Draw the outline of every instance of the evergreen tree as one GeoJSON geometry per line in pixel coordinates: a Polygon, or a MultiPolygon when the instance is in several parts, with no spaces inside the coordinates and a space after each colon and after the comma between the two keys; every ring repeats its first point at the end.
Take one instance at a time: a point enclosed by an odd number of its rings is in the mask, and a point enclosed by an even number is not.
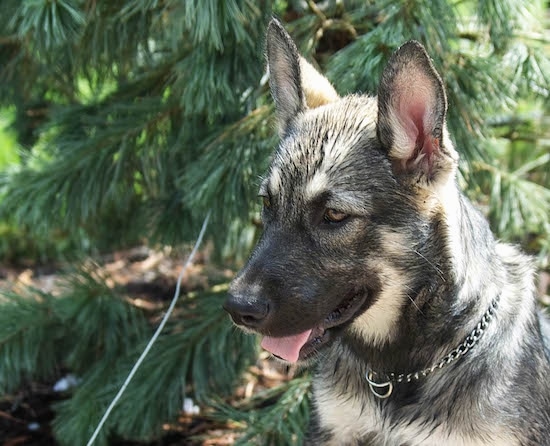
{"type": "MultiPolygon", "coordinates": [[[[248,0],[95,0],[2,0],[0,20],[0,106],[14,109],[14,126],[21,149],[21,163],[0,174],[0,217],[35,237],[49,237],[58,230],[82,246],[81,257],[139,240],[174,245],[192,241],[209,209],[212,213],[209,235],[219,259],[237,263],[245,257],[258,232],[257,185],[277,141],[263,58],[263,34],[272,13],[282,18],[305,56],[321,68],[341,94],[358,91],[374,93],[381,70],[392,51],[411,37],[425,44],[448,89],[450,130],[460,155],[463,185],[485,210],[498,237],[521,243],[547,267],[550,248],[549,57],[550,38],[540,18],[548,12],[542,2],[518,0],[399,0],[393,1],[323,0],[256,1],[248,0]]],[[[55,428],[61,444],[81,444],[90,434],[152,332],[146,314],[125,301],[122,291],[104,286],[105,278],[87,268],[68,275],[64,294],[55,297],[33,289],[17,294],[4,291],[0,316],[0,389],[10,393],[26,380],[50,377],[60,365],[81,374],[83,382],[57,409],[55,428]]],[[[242,441],[284,445],[300,439],[307,414],[308,379],[304,377],[231,408],[224,401],[256,355],[255,340],[234,331],[220,308],[227,284],[216,284],[211,290],[187,296],[107,424],[97,444],[106,444],[110,435],[146,439],[159,434],[162,423],[177,416],[183,394],[188,393],[213,408],[212,418],[232,419],[250,428],[242,441]]]]}

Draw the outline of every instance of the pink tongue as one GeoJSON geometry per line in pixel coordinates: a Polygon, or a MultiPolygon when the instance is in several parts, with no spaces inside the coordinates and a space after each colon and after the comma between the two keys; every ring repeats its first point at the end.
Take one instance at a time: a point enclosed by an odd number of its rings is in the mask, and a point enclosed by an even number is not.
{"type": "Polygon", "coordinates": [[[301,349],[307,341],[312,331],[311,329],[296,335],[284,337],[271,337],[267,336],[262,339],[261,347],[273,354],[289,362],[295,363],[299,357],[299,353],[301,349]]]}

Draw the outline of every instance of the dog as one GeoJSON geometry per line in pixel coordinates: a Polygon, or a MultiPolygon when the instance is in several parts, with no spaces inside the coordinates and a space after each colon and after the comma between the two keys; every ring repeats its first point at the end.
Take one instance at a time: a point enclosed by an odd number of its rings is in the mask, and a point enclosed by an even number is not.
{"type": "Polygon", "coordinates": [[[281,141],[261,185],[263,233],[245,266],[233,280],[224,306],[237,326],[263,336],[261,346],[285,362],[313,367],[312,413],[306,441],[307,445],[450,445],[455,446],[550,445],[550,360],[548,323],[536,305],[533,263],[514,247],[495,240],[484,217],[457,188],[456,176],[458,156],[446,127],[447,101],[443,83],[424,47],[416,41],[407,42],[391,56],[381,76],[377,97],[356,94],[340,97],[328,80],[299,54],[295,44],[280,22],[273,18],[267,29],[266,46],[270,83],[281,141]]]}

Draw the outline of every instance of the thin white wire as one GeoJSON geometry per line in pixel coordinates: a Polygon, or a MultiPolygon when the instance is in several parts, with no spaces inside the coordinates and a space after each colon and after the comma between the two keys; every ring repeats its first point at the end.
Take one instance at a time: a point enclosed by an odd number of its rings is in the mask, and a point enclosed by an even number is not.
{"type": "Polygon", "coordinates": [[[87,446],[91,446],[94,442],[113,409],[121,397],[133,377],[150,350],[152,346],[160,334],[176,304],[179,297],[181,282],[189,265],[190,265],[202,241],[210,215],[210,210],[204,220],[201,230],[191,253],[183,267],[178,278],[175,293],[170,305],[156,331],[132,369],[125,381],[107,409],[104,414],[88,443],[87,446]]]}

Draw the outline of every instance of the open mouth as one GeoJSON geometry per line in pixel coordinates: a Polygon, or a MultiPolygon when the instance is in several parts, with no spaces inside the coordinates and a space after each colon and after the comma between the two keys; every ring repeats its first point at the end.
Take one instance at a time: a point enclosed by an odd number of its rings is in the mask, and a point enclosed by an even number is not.
{"type": "Polygon", "coordinates": [[[299,360],[304,360],[314,355],[321,347],[325,345],[331,340],[334,329],[339,328],[354,319],[356,315],[363,311],[364,304],[367,300],[367,293],[364,291],[360,293],[355,293],[343,300],[336,309],[331,312],[319,325],[298,334],[284,337],[272,337],[266,336],[262,339],[261,346],[275,356],[286,361],[293,363],[299,360]]]}

